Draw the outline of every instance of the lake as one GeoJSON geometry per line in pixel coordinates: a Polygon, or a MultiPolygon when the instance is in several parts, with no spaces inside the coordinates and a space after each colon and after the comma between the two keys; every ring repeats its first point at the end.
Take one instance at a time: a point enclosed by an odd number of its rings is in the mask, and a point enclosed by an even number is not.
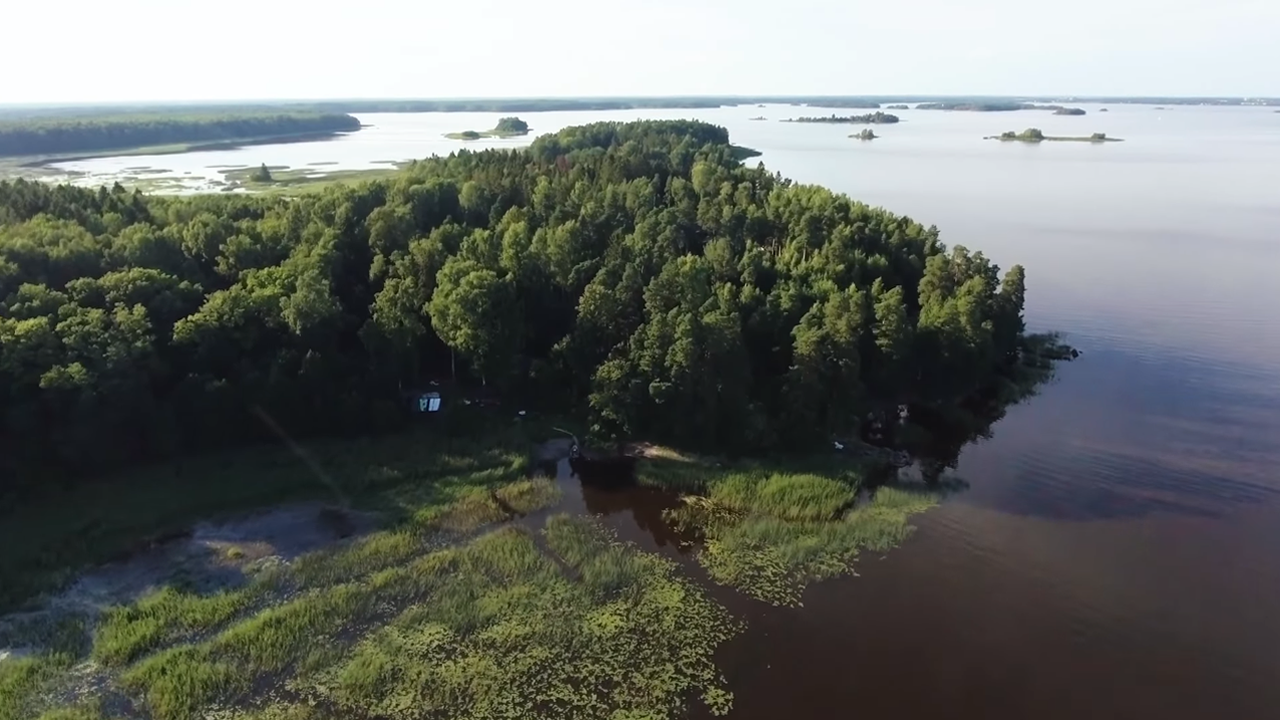
{"type": "MultiPolygon", "coordinates": [[[[1003,266],[1021,262],[1028,271],[1027,320],[1032,330],[1057,330],[1084,353],[1036,398],[1011,410],[989,439],[966,448],[955,471],[972,486],[918,519],[919,533],[885,558],[864,554],[857,578],[815,584],[805,595],[803,609],[778,609],[717,593],[749,627],[720,657],[735,694],[734,718],[929,717],[962,718],[1273,718],[1280,701],[1280,333],[1280,117],[1269,108],[1114,105],[1105,114],[1086,104],[1087,116],[894,110],[905,122],[874,128],[883,138],[864,143],[846,137],[859,126],[780,123],[780,118],[865,111],[777,106],[691,110],[521,114],[537,134],[598,120],[693,117],[725,125],[735,143],[759,149],[768,168],[803,182],[817,183],[941,228],[943,241],[980,250],[1003,266]],[[1109,134],[1124,143],[998,143],[981,137],[1036,126],[1049,135],[1109,134]]],[[[97,183],[139,166],[166,170],[197,185],[219,175],[213,165],[325,165],[318,169],[359,169],[458,149],[443,133],[492,127],[500,114],[361,115],[367,129],[335,140],[152,157],[108,158],[60,164],[97,183]]],[[[583,505],[607,514],[629,539],[673,553],[653,507],[589,493],[583,505]]],[[[475,141],[467,148],[520,147],[532,138],[475,141]]]]}

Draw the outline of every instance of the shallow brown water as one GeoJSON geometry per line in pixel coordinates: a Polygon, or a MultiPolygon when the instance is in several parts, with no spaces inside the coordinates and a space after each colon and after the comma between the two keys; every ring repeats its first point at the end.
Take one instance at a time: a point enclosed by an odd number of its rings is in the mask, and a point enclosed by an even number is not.
{"type": "MultiPolygon", "coordinates": [[[[1095,376],[1126,373],[1120,359],[1099,355],[1062,367],[1059,380],[997,424],[993,439],[968,447],[956,472],[974,480],[970,488],[917,520],[918,534],[888,555],[863,554],[857,577],[818,583],[805,592],[803,608],[774,608],[713,585],[712,593],[749,627],[721,653],[720,661],[736,697],[732,718],[828,718],[858,711],[871,717],[1054,718],[1264,718],[1280,707],[1280,618],[1280,571],[1273,559],[1280,544],[1280,514],[1275,489],[1241,462],[1234,448],[1261,445],[1280,430],[1280,423],[1238,428],[1231,445],[1213,453],[1190,439],[1222,436],[1188,421],[1154,420],[1144,436],[1141,422],[1082,422],[1080,415],[1096,416],[1098,402],[1113,403],[1115,389],[1095,376]]],[[[672,497],[647,490],[603,490],[570,480],[566,463],[561,476],[570,490],[565,509],[602,514],[623,538],[680,560],[694,576],[707,580],[660,517],[672,497]]]]}

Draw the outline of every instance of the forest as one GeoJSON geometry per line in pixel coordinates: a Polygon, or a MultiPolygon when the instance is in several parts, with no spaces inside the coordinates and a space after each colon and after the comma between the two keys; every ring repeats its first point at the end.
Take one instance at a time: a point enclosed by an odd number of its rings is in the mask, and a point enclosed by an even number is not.
{"type": "Polygon", "coordinates": [[[642,438],[731,452],[811,448],[858,429],[867,416],[895,412],[900,402],[948,402],[969,395],[1017,360],[1023,338],[1024,271],[1016,264],[1003,272],[980,252],[943,245],[937,229],[738,161],[724,128],[692,120],[591,124],[540,137],[527,150],[464,151],[415,163],[394,179],[338,186],[307,196],[149,196],[117,187],[92,190],[24,181],[0,182],[0,496],[13,496],[129,464],[274,438],[281,427],[294,437],[358,435],[395,429],[411,419],[402,392],[435,380],[484,389],[535,406],[583,413],[595,438],[642,438]]]}
{"type": "Polygon", "coordinates": [[[806,123],[851,124],[897,124],[900,120],[899,116],[878,111],[873,113],[849,116],[838,116],[834,114],[829,116],[807,117],[801,117],[790,120],[787,122],[806,123]]]}
{"type": "Polygon", "coordinates": [[[32,156],[92,152],[181,144],[222,142],[294,135],[335,133],[359,130],[360,122],[347,114],[281,110],[229,113],[153,113],[0,120],[0,156],[32,156]]]}

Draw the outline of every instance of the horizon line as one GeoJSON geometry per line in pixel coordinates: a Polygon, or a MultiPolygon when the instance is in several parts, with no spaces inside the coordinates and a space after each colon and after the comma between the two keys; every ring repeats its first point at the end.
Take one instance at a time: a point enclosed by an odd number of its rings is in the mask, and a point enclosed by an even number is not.
{"type": "Polygon", "coordinates": [[[972,94],[955,93],[839,94],[818,93],[761,94],[680,94],[538,95],[439,96],[366,96],[235,98],[95,100],[75,100],[0,102],[0,108],[155,106],[194,104],[283,104],[361,102],[473,102],[553,100],[562,101],[688,100],[785,101],[824,99],[883,101],[915,101],[939,98],[950,99],[1018,99],[1109,102],[1150,100],[1215,101],[1280,101],[1280,96],[1254,95],[1109,95],[1070,93],[972,94]]]}

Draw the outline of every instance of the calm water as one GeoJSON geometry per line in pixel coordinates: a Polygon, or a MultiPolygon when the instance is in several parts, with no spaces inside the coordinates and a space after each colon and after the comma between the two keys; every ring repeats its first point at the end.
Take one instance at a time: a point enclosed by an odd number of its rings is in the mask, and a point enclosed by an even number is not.
{"type": "MultiPolygon", "coordinates": [[[[831,110],[783,107],[523,115],[537,133],[603,119],[698,117],[727,126],[735,142],[757,148],[771,169],[940,226],[945,242],[980,249],[1003,266],[1019,262],[1028,267],[1028,325],[1063,331],[1085,353],[1037,398],[1010,411],[989,440],[967,448],[956,471],[973,486],[919,519],[917,536],[884,558],[864,556],[858,578],[817,584],[805,595],[805,608],[781,610],[716,591],[750,626],[721,656],[736,695],[735,718],[927,717],[1000,718],[1275,718],[1280,705],[1280,321],[1280,115],[1263,108],[1113,106],[1104,114],[1087,105],[1087,117],[1060,117],[1038,112],[986,114],[896,111],[906,122],[877,129],[885,137],[867,144],[846,138],[853,127],[785,124],[777,119],[831,110]],[[1066,136],[1103,132],[1128,141],[1104,145],[1050,143],[1034,146],[981,141],[982,136],[1031,126],[1066,136]]],[[[100,177],[127,167],[149,166],[202,177],[215,176],[209,165],[296,165],[335,160],[342,169],[451,151],[459,146],[441,133],[493,127],[498,114],[363,116],[370,128],[339,140],[153,158],[103,159],[65,165],[100,177]]],[[[654,502],[586,490],[582,506],[609,515],[627,537],[675,553],[654,502]]],[[[471,147],[520,146],[523,140],[477,142],[471,147]]]]}

